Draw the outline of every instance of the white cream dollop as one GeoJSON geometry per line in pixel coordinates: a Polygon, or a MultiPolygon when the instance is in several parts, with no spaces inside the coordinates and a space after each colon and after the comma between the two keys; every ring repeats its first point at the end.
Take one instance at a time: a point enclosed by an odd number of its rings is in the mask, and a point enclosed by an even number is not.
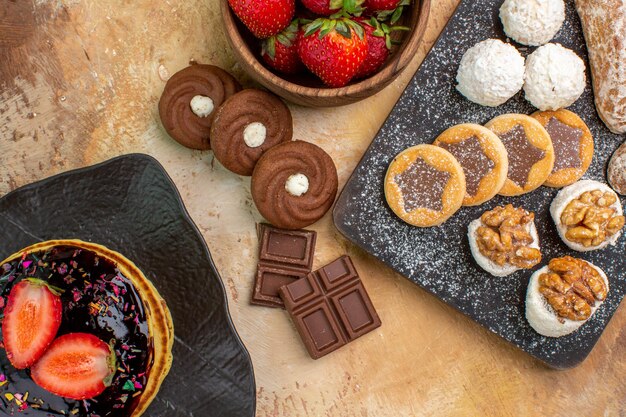
{"type": "Polygon", "coordinates": [[[214,104],[213,100],[209,97],[200,95],[195,95],[190,102],[190,106],[193,113],[199,117],[204,118],[208,116],[213,112],[214,108],[214,104]]]}
{"type": "Polygon", "coordinates": [[[244,129],[243,135],[244,137],[244,141],[248,147],[253,148],[261,146],[265,141],[267,133],[267,129],[262,123],[258,122],[254,122],[247,125],[244,129]]]}
{"type": "Polygon", "coordinates": [[[481,105],[494,107],[503,104],[521,90],[524,82],[524,59],[514,46],[495,39],[489,39],[478,43],[465,52],[460,64],[456,79],[458,83],[457,90],[471,101],[481,105]]]}
{"type": "Polygon", "coordinates": [[[500,18],[502,22],[504,30],[507,36],[519,43],[531,46],[539,46],[551,41],[560,29],[565,19],[565,6],[563,0],[505,0],[500,9],[500,18]]]}
{"type": "Polygon", "coordinates": [[[285,184],[285,190],[289,193],[294,196],[299,197],[306,193],[309,188],[309,181],[308,177],[301,173],[297,173],[289,176],[285,184]]]}
{"type": "Polygon", "coordinates": [[[585,65],[581,58],[573,51],[555,43],[550,43],[538,48],[527,58],[524,89],[526,99],[534,106],[543,111],[550,110],[556,110],[572,105],[582,94],[586,85],[585,65]]]}

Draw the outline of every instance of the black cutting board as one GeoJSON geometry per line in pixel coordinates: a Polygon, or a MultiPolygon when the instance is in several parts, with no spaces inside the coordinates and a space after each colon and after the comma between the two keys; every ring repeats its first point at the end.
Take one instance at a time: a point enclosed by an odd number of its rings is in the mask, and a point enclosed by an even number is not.
{"type": "MultiPolygon", "coordinates": [[[[388,165],[398,153],[408,147],[422,143],[432,143],[439,134],[450,126],[467,122],[483,124],[496,116],[507,113],[530,114],[536,110],[519,94],[504,105],[494,108],[483,107],[468,101],[456,91],[455,77],[463,53],[478,42],[492,37],[506,41],[498,15],[502,0],[463,0],[431,51],[411,81],[352,175],[338,200],[334,212],[335,224],[346,237],[409,279],[485,327],[552,367],[565,368],[576,366],[588,356],[626,292],[625,274],[626,268],[625,243],[626,237],[622,236],[617,245],[604,250],[583,254],[571,251],[561,242],[549,214],[549,205],[558,190],[543,187],[525,196],[512,198],[497,197],[479,207],[463,208],[442,226],[422,229],[408,225],[394,215],[384,200],[383,183],[388,165]],[[573,334],[556,339],[541,336],[530,327],[524,317],[525,291],[532,271],[521,271],[504,278],[493,277],[478,267],[471,255],[466,234],[468,224],[487,210],[508,202],[535,212],[545,262],[555,257],[570,255],[588,260],[604,269],[610,278],[610,291],[607,300],[588,322],[573,334]]],[[[595,140],[595,156],[591,167],[584,178],[605,181],[606,162],[625,137],[612,134],[602,123],[596,114],[591,86],[589,82],[583,96],[569,109],[579,114],[591,129],[595,140]]],[[[589,68],[582,29],[572,1],[566,1],[567,15],[566,22],[554,41],[574,50],[582,57],[589,68]]],[[[532,49],[517,45],[525,57],[532,49]]]]}
{"type": "MultiPolygon", "coordinates": [[[[0,199],[0,260],[25,247],[44,240],[75,238],[104,245],[124,255],[135,263],[154,284],[170,309],[174,324],[173,365],[156,398],[145,414],[150,417],[200,416],[205,417],[253,417],[255,413],[255,382],[250,358],[235,330],[229,315],[224,287],[202,236],[189,216],[171,179],[157,161],[147,155],[135,154],[116,158],[98,165],[61,174],[15,190],[0,199]]],[[[3,388],[0,388],[0,416],[6,408],[3,388]]]]}

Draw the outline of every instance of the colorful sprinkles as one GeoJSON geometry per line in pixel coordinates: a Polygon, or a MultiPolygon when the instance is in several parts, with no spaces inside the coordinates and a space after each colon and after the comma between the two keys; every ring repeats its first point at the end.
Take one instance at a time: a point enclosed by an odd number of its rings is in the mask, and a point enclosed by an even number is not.
{"type": "Polygon", "coordinates": [[[57,247],[43,253],[25,254],[17,261],[0,266],[0,316],[3,312],[7,296],[14,284],[25,278],[33,277],[46,280],[52,285],[62,289],[63,319],[59,334],[81,331],[92,333],[104,340],[109,340],[117,356],[118,368],[111,387],[95,399],[76,401],[57,397],[36,386],[25,371],[17,371],[10,365],[3,348],[0,352],[0,407],[12,415],[17,414],[40,417],[78,415],[88,417],[97,417],[130,415],[136,403],[135,399],[143,392],[152,358],[150,351],[150,339],[143,305],[130,281],[111,263],[88,251],[70,247],[57,247]]]}

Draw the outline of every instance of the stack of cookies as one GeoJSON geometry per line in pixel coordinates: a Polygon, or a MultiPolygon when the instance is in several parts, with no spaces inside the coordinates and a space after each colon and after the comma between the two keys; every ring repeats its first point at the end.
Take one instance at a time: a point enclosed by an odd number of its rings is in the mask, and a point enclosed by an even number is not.
{"type": "Polygon", "coordinates": [[[313,144],[299,140],[293,141],[293,123],[290,110],[280,98],[268,92],[255,89],[244,89],[231,74],[216,66],[193,63],[175,74],[167,82],[159,103],[159,114],[166,132],[179,143],[191,149],[204,150],[212,149],[217,160],[230,171],[243,176],[252,176],[252,197],[260,213],[273,225],[287,229],[298,229],[316,222],[331,208],[337,192],[338,184],[337,172],[331,157],[321,148],[313,144]]]}

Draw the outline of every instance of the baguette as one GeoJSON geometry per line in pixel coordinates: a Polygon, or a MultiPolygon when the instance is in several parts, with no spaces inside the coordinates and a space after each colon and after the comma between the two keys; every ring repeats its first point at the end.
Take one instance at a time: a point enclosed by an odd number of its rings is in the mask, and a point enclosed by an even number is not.
{"type": "Polygon", "coordinates": [[[591,68],[596,107],[600,117],[611,131],[618,134],[626,133],[626,0],[575,0],[576,8],[581,20],[588,51],[591,68]]]}

